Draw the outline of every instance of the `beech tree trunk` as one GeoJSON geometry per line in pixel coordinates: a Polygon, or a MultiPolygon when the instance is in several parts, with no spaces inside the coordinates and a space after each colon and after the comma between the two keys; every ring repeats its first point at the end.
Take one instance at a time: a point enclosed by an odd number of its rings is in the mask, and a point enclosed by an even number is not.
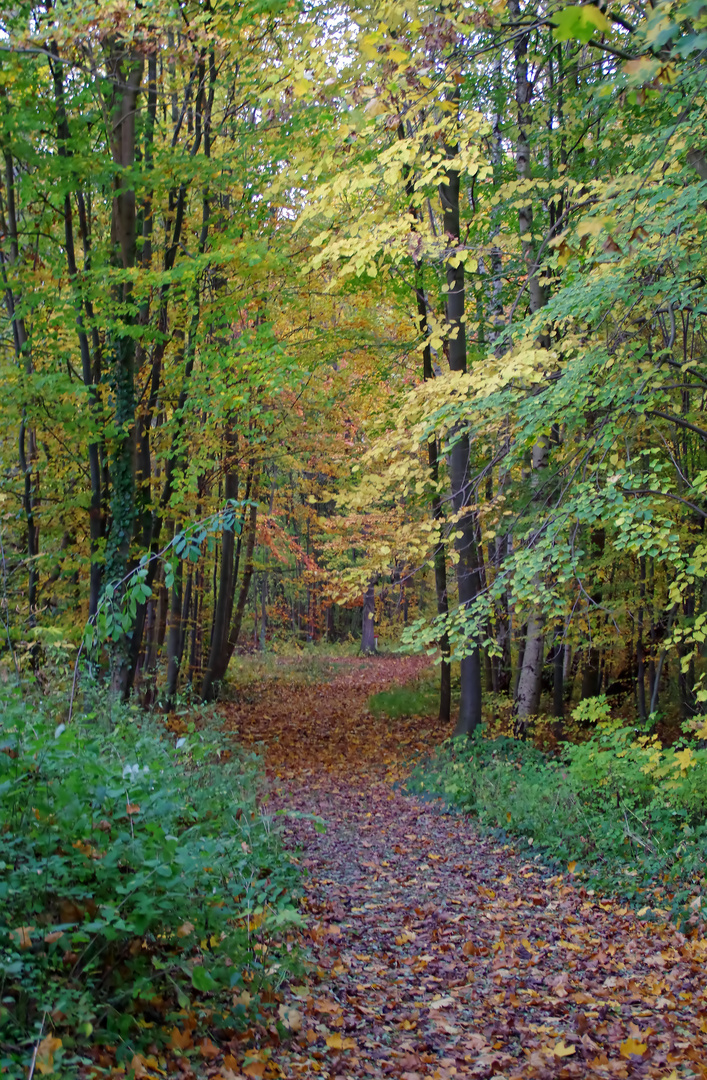
{"type": "MultiPolygon", "coordinates": [[[[543,655],[544,649],[544,619],[540,609],[537,605],[528,616],[526,638],[514,706],[518,724],[523,731],[528,718],[536,713],[540,702],[543,655]]],[[[533,87],[528,75],[528,53],[529,34],[519,32],[514,44],[517,125],[518,131],[516,147],[516,169],[519,180],[529,180],[532,176],[529,134],[530,115],[529,110],[533,87]]],[[[519,207],[518,220],[523,258],[527,269],[527,288],[530,312],[535,313],[547,303],[547,293],[540,281],[539,268],[536,264],[535,246],[532,235],[533,221],[532,203],[519,207]]],[[[543,437],[532,451],[531,470],[536,473],[547,464],[549,441],[543,437]]],[[[519,26],[521,22],[520,0],[509,0],[508,11],[511,20],[519,26]]],[[[547,337],[542,333],[538,336],[540,344],[545,346],[549,344],[547,337]]]]}

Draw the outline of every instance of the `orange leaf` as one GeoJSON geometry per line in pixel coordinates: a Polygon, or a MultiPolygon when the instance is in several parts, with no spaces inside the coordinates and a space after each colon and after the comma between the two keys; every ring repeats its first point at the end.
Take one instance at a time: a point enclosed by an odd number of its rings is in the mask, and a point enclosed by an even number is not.
{"type": "Polygon", "coordinates": [[[317,1012],[335,1015],[342,1012],[342,1007],[337,1002],[326,999],[316,999],[314,1005],[314,1007],[317,1012]]]}
{"type": "Polygon", "coordinates": [[[43,1075],[48,1075],[54,1072],[54,1054],[62,1045],[62,1040],[51,1035],[47,1035],[39,1044],[37,1051],[36,1062],[36,1069],[43,1075]]]}
{"type": "Polygon", "coordinates": [[[212,1059],[218,1056],[220,1052],[219,1048],[206,1036],[199,1044],[199,1051],[202,1056],[208,1059],[212,1059]]]}
{"type": "Polygon", "coordinates": [[[126,805],[126,814],[131,815],[137,814],[140,810],[140,806],[138,804],[128,803],[126,805]]]}
{"type": "Polygon", "coordinates": [[[190,1048],[193,1044],[191,1031],[187,1030],[180,1032],[178,1028],[174,1027],[171,1032],[170,1039],[170,1044],[174,1049],[183,1050],[190,1048]]]}
{"type": "Polygon", "coordinates": [[[26,926],[24,927],[20,927],[10,932],[10,937],[18,943],[20,949],[27,949],[31,947],[31,932],[36,928],[33,926],[26,926]]]}
{"type": "Polygon", "coordinates": [[[265,1061],[254,1061],[243,1067],[243,1073],[247,1076],[259,1079],[263,1077],[265,1070],[265,1061]]]}

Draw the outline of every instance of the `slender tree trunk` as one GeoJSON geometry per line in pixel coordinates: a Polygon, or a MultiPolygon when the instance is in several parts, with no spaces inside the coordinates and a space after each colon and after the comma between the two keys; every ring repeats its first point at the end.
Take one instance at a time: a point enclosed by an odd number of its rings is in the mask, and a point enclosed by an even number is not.
{"type": "MultiPolygon", "coordinates": [[[[39,550],[38,495],[39,482],[35,467],[37,455],[36,435],[33,428],[27,426],[26,412],[23,408],[18,437],[18,458],[20,471],[23,478],[23,493],[22,500],[27,533],[28,577],[28,625],[34,627],[36,620],[37,595],[39,584],[38,560],[39,550]]],[[[26,383],[33,375],[33,365],[30,343],[25,320],[17,314],[17,300],[7,274],[6,258],[2,256],[2,274],[8,315],[12,328],[14,350],[17,362],[23,368],[26,383]]],[[[12,268],[18,265],[20,254],[15,196],[14,168],[12,155],[9,150],[3,149],[5,167],[6,207],[2,207],[3,225],[9,235],[10,247],[9,263],[12,268]]]]}
{"type": "MultiPolygon", "coordinates": [[[[184,410],[187,401],[195,358],[197,332],[201,317],[200,288],[198,283],[194,290],[192,319],[185,342],[184,331],[175,331],[174,337],[182,340],[181,358],[184,362],[182,384],[177,411],[178,420],[165,466],[164,484],[158,507],[152,513],[149,529],[143,538],[153,557],[149,564],[147,584],[151,585],[157,566],[161,531],[165,512],[171,500],[176,479],[185,462],[183,443],[184,410]]],[[[213,51],[209,58],[208,95],[206,89],[205,51],[203,52],[190,80],[185,99],[187,100],[195,81],[198,81],[197,104],[197,120],[190,149],[190,156],[194,157],[202,144],[205,158],[211,157],[211,125],[217,72],[213,51]]],[[[146,607],[144,603],[138,604],[122,686],[123,696],[127,698],[133,681],[142,642],[146,607]]],[[[186,210],[187,185],[183,182],[174,201],[171,240],[165,256],[165,272],[173,268],[176,259],[186,210]]],[[[166,342],[166,305],[167,295],[165,286],[161,294],[161,305],[158,324],[165,332],[161,341],[156,344],[157,357],[153,358],[151,394],[156,395],[161,369],[161,358],[166,342]]],[[[197,249],[200,255],[204,253],[208,237],[211,215],[209,190],[207,186],[202,195],[202,223],[197,249]]]]}
{"type": "MultiPolygon", "coordinates": [[[[219,673],[220,662],[228,637],[230,613],[233,606],[235,538],[235,514],[234,519],[226,524],[222,530],[220,571],[217,597],[215,606],[209,655],[201,689],[202,700],[209,701],[213,699],[217,690],[217,683],[223,673],[219,673]]],[[[238,474],[230,460],[235,449],[235,438],[232,432],[227,442],[224,484],[224,497],[227,505],[234,502],[238,496],[238,474]]]]}
{"type": "Polygon", "coordinates": [[[362,626],[361,653],[364,655],[375,655],[375,579],[371,579],[364,593],[362,615],[362,626]]]}
{"type": "MultiPolygon", "coordinates": [[[[438,641],[442,658],[440,666],[440,688],[439,721],[443,724],[449,724],[451,716],[451,673],[449,637],[446,628],[438,641]]],[[[434,378],[430,346],[427,333],[427,305],[424,289],[421,264],[416,264],[416,294],[418,318],[420,330],[426,341],[423,353],[423,377],[426,381],[434,378]]],[[[445,618],[448,613],[448,595],[445,545],[440,538],[433,555],[437,612],[440,617],[445,618]]],[[[432,481],[436,488],[439,480],[439,454],[437,438],[427,442],[428,462],[432,481]]],[[[434,520],[442,525],[444,514],[441,497],[436,493],[432,499],[432,515],[434,520]]]]}
{"type": "MultiPolygon", "coordinates": [[[[465,293],[464,262],[458,258],[457,248],[460,243],[460,179],[458,170],[449,167],[446,183],[440,184],[439,191],[443,215],[444,230],[449,251],[446,269],[448,291],[446,308],[449,331],[448,344],[449,365],[452,372],[466,373],[467,357],[465,326],[465,293]]],[[[479,562],[476,547],[476,526],[474,513],[467,509],[472,497],[469,479],[469,438],[464,432],[456,432],[449,456],[452,504],[459,519],[456,523],[457,581],[459,604],[462,609],[471,607],[479,592],[479,562]]],[[[482,720],[482,693],[480,652],[478,644],[470,644],[468,654],[461,657],[460,707],[454,735],[471,735],[482,720]]],[[[456,156],[457,146],[448,145],[445,149],[450,160],[456,156]]],[[[454,106],[459,107],[458,89],[453,96],[454,106]]]]}
{"type": "Polygon", "coordinates": [[[251,497],[253,501],[250,507],[249,522],[244,564],[244,570],[238,597],[232,619],[228,639],[228,653],[225,670],[237,644],[247,603],[253,573],[254,557],[257,523],[257,477],[254,477],[251,497]]]}
{"type": "MultiPolygon", "coordinates": [[[[537,605],[528,616],[526,638],[515,703],[515,710],[519,726],[524,731],[528,718],[537,711],[540,699],[544,642],[544,619],[540,609],[537,605]]],[[[528,74],[528,56],[529,34],[517,32],[514,43],[516,106],[517,123],[516,170],[519,180],[530,180],[532,176],[529,130],[531,120],[530,107],[533,87],[528,74]]],[[[535,245],[532,237],[533,221],[533,208],[530,202],[519,207],[518,221],[522,252],[527,274],[527,289],[531,314],[539,311],[547,302],[546,288],[540,283],[540,274],[536,265],[535,245]]],[[[535,473],[547,463],[549,445],[546,439],[541,439],[532,454],[532,468],[535,473]]],[[[508,0],[508,16],[517,27],[521,26],[522,18],[519,0],[508,0]]],[[[545,334],[541,333],[538,340],[541,345],[546,346],[550,343],[545,334]]]]}
{"type": "MultiPolygon", "coordinates": [[[[184,633],[182,609],[184,599],[182,595],[183,575],[183,560],[179,559],[175,569],[170,604],[169,628],[167,642],[167,657],[168,663],[166,693],[166,707],[170,709],[175,698],[181,657],[180,650],[180,643],[183,648],[184,633]]],[[[188,612],[188,602],[186,608],[188,612]]]]}
{"type": "Polygon", "coordinates": [[[553,714],[559,720],[564,719],[564,675],[565,647],[562,641],[564,630],[564,623],[560,622],[556,628],[553,658],[553,714]]]}

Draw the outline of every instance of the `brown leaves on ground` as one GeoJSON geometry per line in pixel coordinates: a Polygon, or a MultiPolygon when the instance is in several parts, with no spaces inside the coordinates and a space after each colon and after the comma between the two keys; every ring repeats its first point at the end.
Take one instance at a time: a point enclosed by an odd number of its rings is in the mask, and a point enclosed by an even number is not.
{"type": "Polygon", "coordinates": [[[301,778],[332,771],[345,776],[360,776],[363,783],[371,775],[396,775],[399,767],[449,735],[434,719],[414,717],[395,721],[373,719],[367,708],[369,698],[381,690],[411,682],[430,669],[426,657],[343,658],[330,661],[331,681],[309,682],[298,677],[297,668],[283,661],[281,675],[250,684],[240,695],[240,700],[224,709],[225,726],[244,744],[264,744],[269,775],[274,778],[301,778]]]}
{"type": "Polygon", "coordinates": [[[573,886],[571,874],[550,874],[539,862],[476,834],[470,819],[402,795],[391,783],[411,756],[447,735],[430,719],[378,723],[366,711],[367,696],[394,682],[404,682],[420,673],[420,660],[345,661],[327,685],[300,685],[288,696],[282,684],[259,687],[252,701],[227,707],[227,723],[244,742],[265,742],[275,804],[322,816],[329,824],[323,836],[307,820],[291,820],[287,827],[292,848],[301,847],[309,918],[305,939],[314,967],[302,985],[288,987],[280,1012],[296,1011],[291,1042],[271,1048],[266,1074],[294,1077],[393,1077],[402,1080],[461,1077],[552,1078],[594,1077],[707,1078],[707,941],[687,938],[670,926],[640,923],[626,907],[573,886]]]}

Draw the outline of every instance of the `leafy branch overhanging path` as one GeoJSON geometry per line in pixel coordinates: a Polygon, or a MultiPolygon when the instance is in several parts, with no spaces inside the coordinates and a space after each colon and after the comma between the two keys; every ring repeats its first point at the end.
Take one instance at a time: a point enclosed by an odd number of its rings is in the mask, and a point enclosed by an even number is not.
{"type": "Polygon", "coordinates": [[[365,708],[370,693],[419,673],[419,659],[341,660],[331,682],[299,687],[288,697],[281,683],[252,703],[229,707],[227,724],[245,741],[265,741],[275,805],[320,815],[329,823],[326,834],[318,834],[309,820],[292,820],[287,827],[292,846],[301,846],[307,881],[308,941],[315,967],[305,985],[288,988],[285,1010],[296,1010],[296,1033],[291,1042],[275,1048],[261,1076],[399,1078],[498,1077],[515,1078],[596,1077],[707,1078],[707,940],[688,938],[669,925],[642,922],[622,904],[586,892],[568,873],[552,875],[533,856],[478,836],[470,820],[401,794],[392,783],[406,759],[445,736],[431,721],[375,721],[365,708]]]}

